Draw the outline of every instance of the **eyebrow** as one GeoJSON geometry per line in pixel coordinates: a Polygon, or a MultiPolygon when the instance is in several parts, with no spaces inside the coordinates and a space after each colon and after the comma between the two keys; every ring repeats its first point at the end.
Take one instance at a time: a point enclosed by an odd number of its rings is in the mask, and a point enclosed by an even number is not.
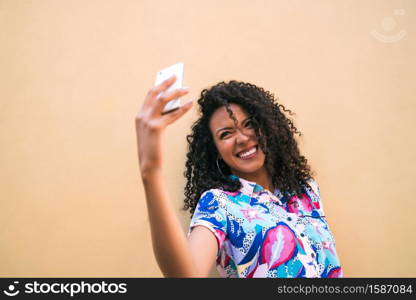
{"type": "MultiPolygon", "coordinates": [[[[228,129],[233,129],[233,127],[226,127],[218,129],[217,128],[216,133],[218,133],[220,131],[228,129]]],[[[250,119],[252,118],[250,117],[248,117],[242,121],[241,124],[250,119]]]]}

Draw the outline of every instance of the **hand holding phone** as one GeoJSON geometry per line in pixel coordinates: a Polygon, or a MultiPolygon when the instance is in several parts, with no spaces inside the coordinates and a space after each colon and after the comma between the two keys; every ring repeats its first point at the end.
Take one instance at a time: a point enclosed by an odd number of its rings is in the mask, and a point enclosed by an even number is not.
{"type": "Polygon", "coordinates": [[[183,72],[183,64],[176,66],[169,70],[165,69],[158,73],[156,83],[161,83],[149,90],[143,102],[142,109],[136,114],[135,121],[140,168],[142,176],[157,169],[161,169],[163,165],[162,156],[162,136],[160,133],[164,131],[166,127],[180,118],[191,109],[193,102],[189,100],[185,105],[180,105],[179,101],[173,102],[170,106],[165,108],[166,104],[171,102],[172,99],[176,100],[189,93],[189,89],[177,88],[182,86],[183,72]],[[176,78],[173,78],[172,74],[176,74],[176,78]],[[169,89],[174,91],[166,93],[169,89]],[[166,80],[162,80],[167,77],[171,77],[166,80]],[[178,84],[174,85],[178,80],[178,84]]]}
{"type": "MultiPolygon", "coordinates": [[[[168,93],[176,89],[182,88],[183,81],[184,75],[184,65],[182,62],[178,62],[178,63],[163,69],[158,72],[156,78],[155,85],[158,85],[167,79],[174,75],[176,76],[176,82],[167,89],[164,93],[168,93]]],[[[178,98],[172,100],[167,103],[162,112],[164,114],[174,111],[181,107],[180,101],[178,98]]]]}

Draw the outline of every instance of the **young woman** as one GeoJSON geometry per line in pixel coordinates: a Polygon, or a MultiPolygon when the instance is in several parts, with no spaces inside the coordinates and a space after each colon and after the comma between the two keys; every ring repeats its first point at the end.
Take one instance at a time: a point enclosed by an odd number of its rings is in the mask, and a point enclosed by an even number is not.
{"type": "Polygon", "coordinates": [[[166,277],[206,277],[215,261],[220,275],[224,277],[342,277],[342,271],[335,247],[335,242],[325,217],[318,185],[313,179],[306,159],[300,154],[294,134],[300,134],[284,113],[292,113],[274,100],[273,94],[252,84],[237,81],[223,82],[202,91],[199,100],[200,118],[193,124],[191,134],[187,136],[189,147],[186,165],[185,209],[191,210],[192,218],[188,234],[184,232],[172,207],[162,174],[162,135],[166,126],[174,122],[191,108],[193,102],[189,102],[176,111],[166,114],[161,113],[165,104],[170,100],[183,96],[189,92],[185,89],[174,90],[168,94],[163,92],[176,81],[175,76],[150,90],[146,97],[144,104],[135,121],[141,174],[146,196],[154,252],[159,266],[166,277]]]}

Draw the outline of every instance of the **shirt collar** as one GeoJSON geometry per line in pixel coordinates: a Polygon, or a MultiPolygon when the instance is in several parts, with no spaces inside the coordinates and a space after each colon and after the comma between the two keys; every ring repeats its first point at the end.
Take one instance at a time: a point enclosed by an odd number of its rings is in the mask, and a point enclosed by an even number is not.
{"type": "Polygon", "coordinates": [[[266,193],[278,199],[276,200],[281,203],[280,199],[281,199],[283,195],[281,193],[279,189],[275,189],[275,190],[272,194],[271,192],[255,182],[250,181],[237,176],[233,174],[232,174],[228,176],[232,179],[238,179],[242,185],[242,187],[241,192],[245,194],[251,195],[256,194],[266,193]]]}

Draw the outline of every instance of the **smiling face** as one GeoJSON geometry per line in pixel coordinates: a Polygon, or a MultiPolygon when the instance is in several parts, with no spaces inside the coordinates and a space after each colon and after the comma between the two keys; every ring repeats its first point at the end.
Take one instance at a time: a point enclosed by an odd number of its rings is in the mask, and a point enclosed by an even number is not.
{"type": "Polygon", "coordinates": [[[231,103],[229,107],[238,123],[232,119],[224,106],[216,110],[211,117],[209,125],[216,146],[220,156],[230,168],[233,174],[246,179],[254,181],[256,177],[264,175],[266,171],[265,164],[265,155],[259,146],[257,138],[249,116],[238,104],[231,103]]]}

